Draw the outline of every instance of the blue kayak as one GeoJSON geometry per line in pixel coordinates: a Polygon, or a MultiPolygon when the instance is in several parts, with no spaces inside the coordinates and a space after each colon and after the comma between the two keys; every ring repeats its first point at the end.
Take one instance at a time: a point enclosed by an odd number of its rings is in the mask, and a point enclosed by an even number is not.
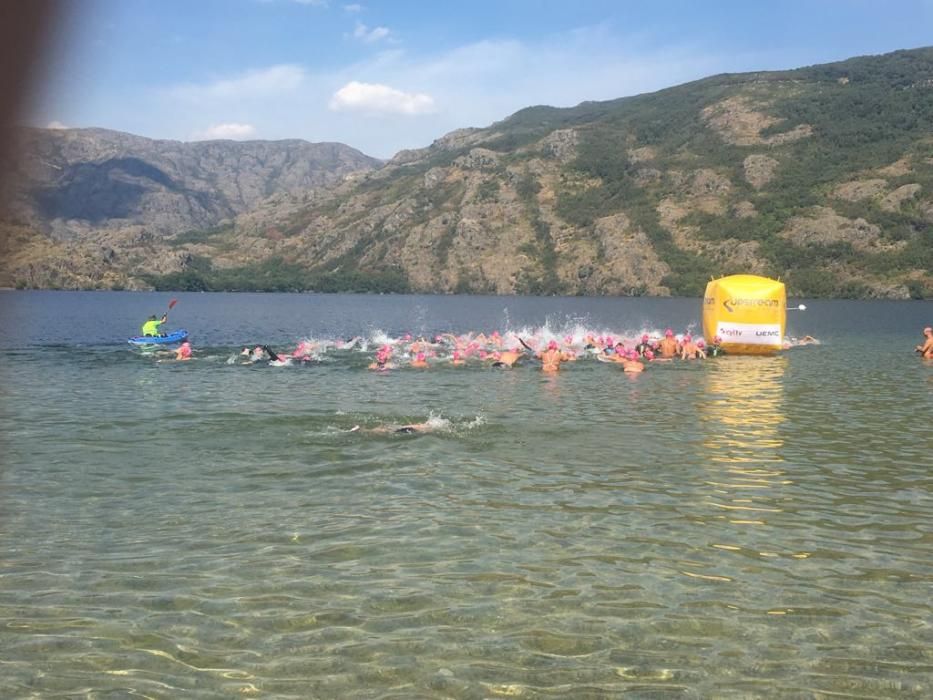
{"type": "Polygon", "coordinates": [[[129,338],[128,342],[133,345],[166,345],[180,343],[187,339],[188,335],[186,330],[180,329],[164,335],[156,336],[141,336],[129,338]]]}

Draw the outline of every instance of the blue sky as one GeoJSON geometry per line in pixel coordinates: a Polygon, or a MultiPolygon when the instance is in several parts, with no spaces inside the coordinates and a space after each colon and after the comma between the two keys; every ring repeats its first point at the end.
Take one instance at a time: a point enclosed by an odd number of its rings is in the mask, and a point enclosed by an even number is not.
{"type": "Polygon", "coordinates": [[[401,149],[422,147],[455,128],[487,125],[531,104],[571,106],[585,100],[604,100],[656,90],[718,73],[784,69],[933,44],[933,0],[788,0],[784,2],[575,0],[368,1],[303,0],[68,0],[27,120],[38,126],[105,127],[150,137],[191,141],[211,138],[266,139],[296,138],[347,143],[370,155],[386,158],[401,149]]]}

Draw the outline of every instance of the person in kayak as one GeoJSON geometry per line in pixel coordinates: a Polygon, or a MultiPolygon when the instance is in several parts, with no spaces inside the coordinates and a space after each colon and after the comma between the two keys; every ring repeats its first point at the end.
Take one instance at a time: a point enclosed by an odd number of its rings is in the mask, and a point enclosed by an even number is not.
{"type": "Polygon", "coordinates": [[[167,314],[163,314],[160,320],[154,315],[151,315],[141,328],[141,332],[143,336],[151,337],[164,335],[159,327],[167,321],[167,314]]]}

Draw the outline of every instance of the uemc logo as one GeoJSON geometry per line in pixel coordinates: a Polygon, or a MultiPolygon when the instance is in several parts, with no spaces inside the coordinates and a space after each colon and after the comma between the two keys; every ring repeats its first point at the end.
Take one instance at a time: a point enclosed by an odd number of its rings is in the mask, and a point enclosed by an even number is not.
{"type": "Polygon", "coordinates": [[[744,306],[761,308],[779,307],[779,299],[736,298],[723,300],[723,305],[730,313],[734,311],[733,307],[744,306]]]}

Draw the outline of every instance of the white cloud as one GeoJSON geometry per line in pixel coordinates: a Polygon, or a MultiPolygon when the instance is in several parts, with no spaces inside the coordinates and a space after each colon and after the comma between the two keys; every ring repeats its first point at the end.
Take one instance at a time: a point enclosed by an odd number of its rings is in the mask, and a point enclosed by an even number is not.
{"type": "Polygon", "coordinates": [[[348,4],[343,6],[344,10],[349,13],[358,13],[362,11],[362,5],[354,3],[352,4],[348,4]]]}
{"type": "Polygon", "coordinates": [[[190,139],[197,128],[232,123],[253,125],[261,138],[343,142],[377,157],[390,157],[401,148],[422,148],[449,131],[463,127],[484,127],[530,105],[571,106],[585,100],[606,100],[655,90],[717,73],[759,69],[771,65],[794,65],[757,52],[743,55],[703,45],[673,44],[650,36],[621,34],[608,25],[559,33],[534,42],[508,38],[480,41],[425,54],[411,47],[384,49],[391,39],[372,45],[381,47],[351,63],[315,67],[285,64],[220,76],[212,80],[147,90],[141,86],[140,99],[114,99],[104,117],[79,113],[73,116],[54,103],[36,121],[43,124],[60,117],[71,123],[105,126],[156,138],[190,139]]]}
{"type": "Polygon", "coordinates": [[[70,128],[65,124],[57,120],[53,120],[46,125],[46,129],[57,129],[57,130],[70,128]]]}
{"type": "Polygon", "coordinates": [[[421,93],[407,93],[386,85],[351,81],[335,92],[329,103],[329,109],[336,111],[348,111],[379,112],[409,115],[428,114],[435,111],[434,99],[429,95],[421,93]]]}
{"type": "Polygon", "coordinates": [[[386,38],[390,35],[390,30],[385,27],[379,26],[371,29],[364,24],[358,22],[353,33],[354,38],[358,39],[366,43],[374,43],[386,38]]]}
{"type": "Polygon", "coordinates": [[[168,91],[172,97],[196,101],[208,99],[224,99],[237,100],[269,97],[294,91],[301,86],[305,78],[305,70],[300,66],[289,64],[282,64],[266,68],[247,71],[236,77],[220,79],[207,84],[186,84],[173,87],[168,91]]]}
{"type": "Polygon", "coordinates": [[[254,136],[256,132],[256,128],[252,125],[232,122],[212,125],[204,131],[195,135],[195,140],[214,140],[219,139],[242,140],[254,136]]]}

